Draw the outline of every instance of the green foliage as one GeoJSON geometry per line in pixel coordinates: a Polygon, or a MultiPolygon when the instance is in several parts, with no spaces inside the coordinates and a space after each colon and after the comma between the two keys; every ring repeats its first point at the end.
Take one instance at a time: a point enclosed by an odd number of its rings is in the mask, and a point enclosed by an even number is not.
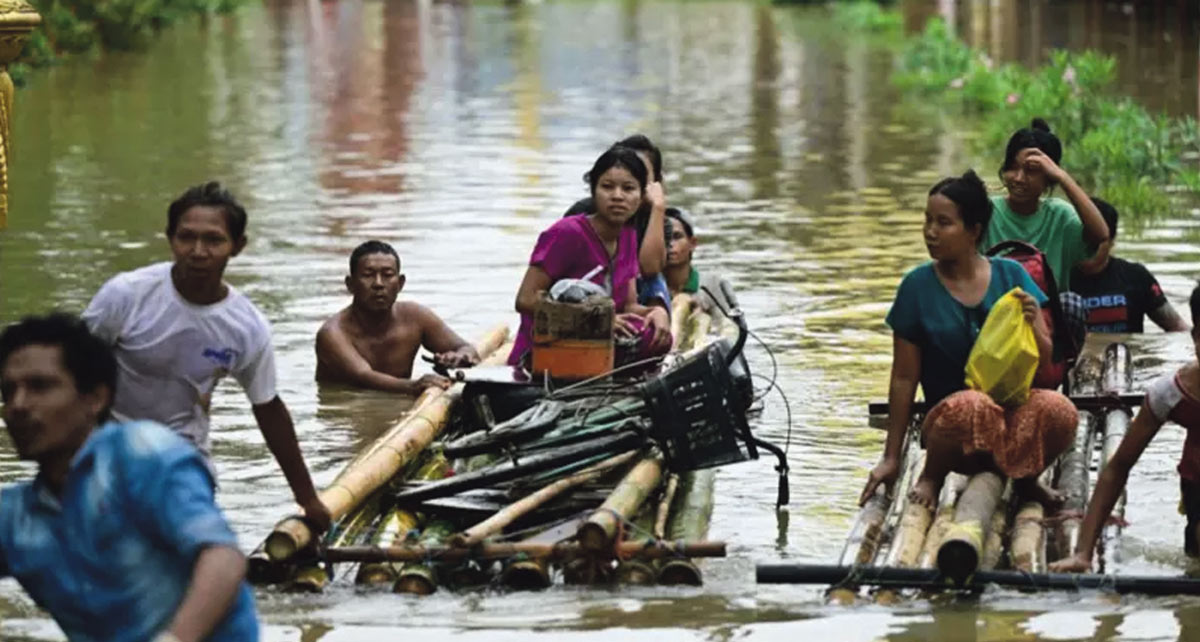
{"type": "Polygon", "coordinates": [[[121,50],[143,48],[157,31],[189,16],[230,12],[245,0],[30,0],[43,18],[43,24],[32,34],[16,64],[12,68],[14,80],[19,83],[26,77],[30,69],[52,64],[59,55],[92,51],[99,47],[121,50]]]}
{"type": "Polygon", "coordinates": [[[897,12],[884,9],[875,2],[868,0],[852,0],[832,4],[833,18],[836,25],[844,29],[880,35],[900,35],[903,27],[903,19],[897,12]]]}
{"type": "Polygon", "coordinates": [[[985,54],[960,41],[941,19],[932,19],[922,32],[901,44],[892,80],[902,91],[977,124],[979,152],[998,159],[1010,135],[1037,116],[1046,119],[1065,145],[1064,164],[1089,190],[1102,195],[1131,216],[1161,213],[1171,206],[1167,188],[1194,193],[1200,192],[1200,132],[1193,118],[1174,119],[1153,115],[1129,98],[1111,95],[1116,73],[1116,59],[1094,52],[1053,51],[1047,64],[1035,70],[1012,64],[997,65],[985,54]]]}

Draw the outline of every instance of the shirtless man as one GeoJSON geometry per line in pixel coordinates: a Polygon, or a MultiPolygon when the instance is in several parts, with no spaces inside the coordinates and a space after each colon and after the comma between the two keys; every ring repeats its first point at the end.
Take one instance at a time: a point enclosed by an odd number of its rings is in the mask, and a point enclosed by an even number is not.
{"type": "Polygon", "coordinates": [[[374,240],[359,245],[350,256],[350,273],[345,279],[346,287],[353,297],[352,303],[325,322],[316,337],[317,381],[343,383],[366,388],[417,395],[429,386],[450,387],[450,379],[437,375],[427,375],[411,380],[413,363],[419,348],[424,347],[434,353],[434,362],[447,367],[462,367],[477,364],[479,357],[474,347],[457,335],[432,311],[416,303],[395,301],[405,282],[398,253],[389,244],[374,240]]]}

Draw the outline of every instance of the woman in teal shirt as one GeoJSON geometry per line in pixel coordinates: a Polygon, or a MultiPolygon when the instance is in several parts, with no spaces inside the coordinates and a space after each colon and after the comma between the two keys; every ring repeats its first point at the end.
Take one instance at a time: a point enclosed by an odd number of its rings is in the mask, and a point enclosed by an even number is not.
{"type": "Polygon", "coordinates": [[[993,197],[994,213],[986,229],[982,244],[985,249],[1007,240],[1020,240],[1034,245],[1046,255],[1059,290],[1069,290],[1071,271],[1075,264],[1092,256],[1099,245],[1109,238],[1108,228],[1099,211],[1085,192],[1059,164],[1062,158],[1062,144],[1043,119],[1033,119],[1030,127],[1019,130],[1010,138],[999,174],[1008,195],[993,197]],[[1057,185],[1061,185],[1070,202],[1057,198],[1042,198],[1057,185]]]}
{"type": "Polygon", "coordinates": [[[909,499],[934,509],[944,477],[952,471],[968,474],[991,469],[1013,478],[1019,492],[1045,503],[1054,502],[1052,492],[1036,483],[1037,475],[1072,442],[1077,421],[1076,409],[1062,394],[1049,390],[1033,390],[1028,401],[1018,408],[1001,408],[984,393],[965,389],[964,372],[969,353],[989,311],[1000,297],[1016,286],[1037,340],[1041,367],[1050,366],[1051,348],[1050,334],[1039,308],[1047,299],[1023,268],[1009,259],[984,257],[979,250],[980,241],[994,210],[982,182],[973,170],[960,177],[943,179],[930,190],[925,213],[924,239],[932,261],[910,271],[902,280],[886,321],[893,330],[893,361],[889,391],[888,435],[883,458],[870,474],[859,503],[865,503],[882,482],[890,490],[899,474],[901,449],[910,418],[918,382],[931,409],[922,426],[922,439],[927,450],[926,465],[909,499]]]}

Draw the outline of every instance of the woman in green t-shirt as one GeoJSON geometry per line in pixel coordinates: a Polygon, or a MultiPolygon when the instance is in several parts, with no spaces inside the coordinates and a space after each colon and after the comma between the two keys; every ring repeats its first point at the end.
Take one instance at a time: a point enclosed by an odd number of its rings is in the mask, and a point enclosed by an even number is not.
{"type": "Polygon", "coordinates": [[[1008,195],[991,197],[995,210],[983,239],[985,249],[1007,240],[1017,240],[1031,243],[1046,255],[1059,290],[1070,290],[1071,270],[1076,263],[1093,255],[1098,245],[1109,239],[1109,231],[1100,213],[1086,193],[1059,164],[1062,158],[1062,144],[1043,119],[1032,120],[1031,127],[1018,130],[1009,140],[999,175],[1008,195]],[[1043,198],[1057,185],[1061,185],[1070,202],[1057,198],[1043,198]]]}
{"type": "Polygon", "coordinates": [[[1073,441],[1078,415],[1070,401],[1057,391],[1032,390],[1028,401],[1018,407],[1003,408],[982,392],[966,389],[964,367],[984,321],[997,300],[1016,287],[1027,319],[1032,322],[1042,368],[1050,366],[1052,349],[1049,330],[1039,307],[1048,300],[1026,271],[1014,260],[982,256],[978,246],[994,210],[983,183],[972,170],[958,178],[943,179],[929,191],[923,234],[932,261],[911,270],[901,282],[886,321],[893,331],[893,360],[889,390],[888,434],[882,459],[871,472],[859,502],[865,504],[882,482],[890,491],[899,474],[901,449],[913,414],[913,401],[919,384],[930,407],[922,426],[922,441],[927,451],[926,464],[909,500],[933,508],[945,476],[952,471],[968,474],[991,469],[1014,479],[1015,488],[1026,496],[1052,505],[1057,497],[1037,483],[1037,476],[1073,441]]]}

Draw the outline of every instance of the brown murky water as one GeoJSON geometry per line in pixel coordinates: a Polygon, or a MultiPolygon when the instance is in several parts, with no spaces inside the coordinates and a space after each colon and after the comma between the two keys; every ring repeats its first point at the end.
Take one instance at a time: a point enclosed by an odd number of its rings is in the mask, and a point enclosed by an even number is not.
{"type": "MultiPolygon", "coordinates": [[[[918,231],[924,191],[938,176],[976,164],[989,176],[1000,158],[971,159],[947,126],[899,106],[887,83],[889,54],[833,33],[819,10],[730,2],[571,2],[517,6],[339,0],[332,2],[274,2],[245,9],[235,17],[173,29],[147,52],[73,61],[39,76],[18,97],[11,228],[0,234],[0,322],[54,307],[79,311],[106,277],[168,256],[162,236],[166,203],[185,186],[213,176],[232,184],[251,209],[250,247],[233,263],[228,277],[262,307],[273,324],[282,388],[318,482],[327,482],[353,453],[403,410],[403,402],[387,395],[320,389],[313,382],[312,338],[322,319],[347,301],[340,283],[349,249],[369,237],[391,240],[403,254],[408,296],[433,307],[464,335],[476,335],[499,321],[516,322],[511,300],[536,234],[584,191],[580,175],[608,142],[630,131],[645,131],[664,146],[669,200],[694,212],[703,242],[698,261],[735,281],[754,328],[774,350],[791,407],[792,504],[784,515],[773,511],[775,476],[767,460],[720,470],[712,536],[729,541],[731,558],[712,562],[703,589],[554,590],[533,594],[438,594],[425,599],[361,594],[342,584],[318,597],[259,592],[267,640],[390,640],[407,631],[427,639],[729,639],[746,637],[856,640],[1189,639],[1200,635],[1200,601],[988,592],[978,602],[938,605],[918,601],[894,609],[826,607],[817,588],[755,587],[752,563],[779,559],[832,562],[840,551],[866,471],[878,456],[883,434],[866,426],[865,405],[885,392],[891,339],[882,320],[901,273],[926,259],[918,231]]],[[[231,383],[214,399],[214,441],[223,504],[247,548],[290,506],[288,492],[256,429],[241,393],[231,383]]],[[[1134,472],[1120,570],[1176,574],[1182,567],[1174,465],[1182,434],[1168,428],[1134,472]]],[[[1184,305],[1200,265],[1195,215],[1122,236],[1119,253],[1149,263],[1177,307],[1184,305]]],[[[0,584],[0,636],[4,638],[57,639],[57,629],[8,580],[0,584]]],[[[1151,333],[1136,342],[1139,383],[1190,356],[1189,338],[1151,333]]],[[[783,404],[773,395],[756,430],[780,443],[787,431],[783,404]]],[[[0,436],[0,481],[29,475],[0,436]]],[[[1153,104],[1170,105],[1169,89],[1133,84],[1153,104]]],[[[756,348],[753,365],[768,374],[766,353],[756,348]]]]}

